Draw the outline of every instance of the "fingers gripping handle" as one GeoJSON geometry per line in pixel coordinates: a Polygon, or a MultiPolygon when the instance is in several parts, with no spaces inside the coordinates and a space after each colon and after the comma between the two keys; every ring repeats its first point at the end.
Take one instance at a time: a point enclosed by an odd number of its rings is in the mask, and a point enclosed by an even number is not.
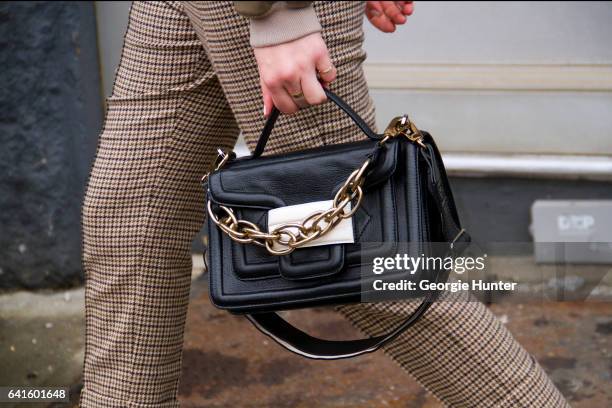
{"type": "MultiPolygon", "coordinates": [[[[359,116],[351,107],[338,96],[329,90],[324,88],[327,97],[330,100],[346,113],[368,138],[375,140],[379,140],[383,138],[374,132],[369,126],[364,119],[359,116]]],[[[280,114],[279,110],[274,106],[268,119],[265,124],[255,149],[251,158],[256,158],[262,155],[263,152],[276,122],[280,114]]]]}

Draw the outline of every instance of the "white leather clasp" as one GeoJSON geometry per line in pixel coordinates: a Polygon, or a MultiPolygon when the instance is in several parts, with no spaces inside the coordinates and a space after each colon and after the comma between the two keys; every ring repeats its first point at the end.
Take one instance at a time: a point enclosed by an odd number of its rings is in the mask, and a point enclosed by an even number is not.
{"type": "MultiPolygon", "coordinates": [[[[270,232],[280,225],[290,223],[300,223],[309,216],[317,211],[324,211],[332,207],[334,201],[330,200],[326,200],[276,208],[268,211],[268,232],[270,232]]],[[[301,247],[307,247],[347,243],[354,243],[352,216],[341,221],[325,235],[310,242],[301,247]]],[[[349,203],[344,211],[349,212],[351,208],[349,203]]],[[[297,228],[290,228],[291,231],[297,234],[297,228]]]]}

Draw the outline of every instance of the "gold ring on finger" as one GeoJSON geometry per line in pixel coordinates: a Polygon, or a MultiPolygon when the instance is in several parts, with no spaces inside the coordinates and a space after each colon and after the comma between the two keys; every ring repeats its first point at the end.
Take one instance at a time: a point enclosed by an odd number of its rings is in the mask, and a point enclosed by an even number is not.
{"type": "Polygon", "coordinates": [[[329,66],[329,67],[322,71],[319,71],[319,74],[322,75],[329,73],[333,70],[333,66],[329,66]]]}

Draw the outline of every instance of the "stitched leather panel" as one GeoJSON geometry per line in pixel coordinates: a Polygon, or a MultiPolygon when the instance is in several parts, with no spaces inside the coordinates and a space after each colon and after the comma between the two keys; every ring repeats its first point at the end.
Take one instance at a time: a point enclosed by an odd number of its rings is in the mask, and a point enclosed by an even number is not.
{"type": "MultiPolygon", "coordinates": [[[[349,145],[331,146],[279,157],[266,157],[255,160],[235,161],[210,177],[209,193],[213,201],[233,208],[239,217],[259,225],[262,230],[267,230],[267,209],[313,201],[330,200],[352,171],[362,164],[375,147],[375,142],[367,141],[349,145]]],[[[344,269],[360,262],[359,246],[339,244],[316,248],[301,248],[286,256],[271,256],[264,248],[230,241],[233,271],[238,278],[244,280],[266,279],[281,276],[290,280],[316,279],[338,273],[344,269]]],[[[397,228],[389,179],[396,169],[398,153],[398,142],[391,142],[378,159],[376,170],[367,177],[366,191],[361,207],[353,217],[355,242],[396,242],[397,228]],[[381,213],[372,216],[376,210],[381,213]]]]}

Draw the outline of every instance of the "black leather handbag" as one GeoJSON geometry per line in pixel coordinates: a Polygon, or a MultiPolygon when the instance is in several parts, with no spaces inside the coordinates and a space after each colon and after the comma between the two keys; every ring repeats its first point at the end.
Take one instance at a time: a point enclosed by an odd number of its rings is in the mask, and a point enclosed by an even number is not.
{"type": "MultiPolygon", "coordinates": [[[[286,309],[359,302],[363,295],[362,272],[365,260],[392,252],[399,243],[417,244],[418,253],[427,253],[429,242],[446,242],[450,251],[470,239],[461,227],[441,157],[431,136],[417,128],[406,116],[395,118],[382,135],[374,133],[360,116],[332,92],[326,91],[328,98],[346,113],[367,137],[364,141],[322,147],[279,155],[261,156],[279,113],[276,109],[271,113],[253,154],[243,158],[221,152],[214,170],[203,178],[207,199],[208,266],[210,296],[215,306],[236,313],[245,314],[257,328],[291,351],[310,358],[331,359],[351,357],[375,350],[394,339],[422,316],[438,295],[435,291],[425,293],[421,304],[401,325],[382,336],[354,340],[336,341],[314,338],[288,323],[275,312],[286,309]]],[[[449,271],[440,270],[428,277],[436,282],[446,281],[449,271]]],[[[416,274],[413,279],[423,279],[424,275],[416,274]]]]}

